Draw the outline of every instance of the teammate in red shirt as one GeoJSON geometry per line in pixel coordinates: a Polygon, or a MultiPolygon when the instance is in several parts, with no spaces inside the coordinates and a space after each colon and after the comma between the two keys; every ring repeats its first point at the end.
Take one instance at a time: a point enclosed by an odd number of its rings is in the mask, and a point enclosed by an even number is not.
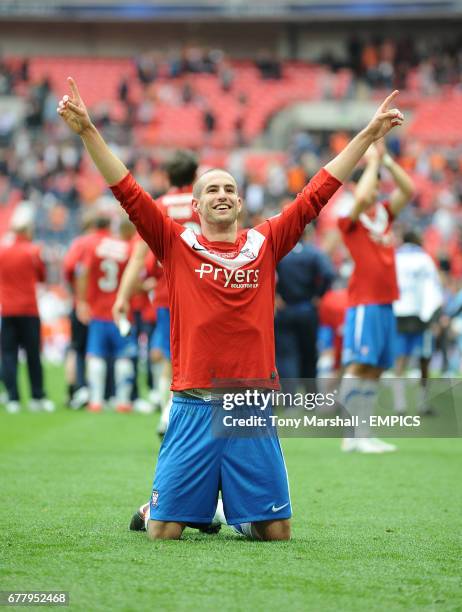
{"type": "MultiPolygon", "coordinates": [[[[77,307],[78,316],[82,321],[89,320],[87,351],[87,375],[89,386],[89,401],[88,410],[96,412],[102,411],[107,370],[107,359],[114,358],[114,373],[116,392],[116,410],[122,412],[131,411],[130,397],[133,384],[134,370],[132,359],[136,354],[136,346],[131,336],[122,337],[112,318],[112,310],[121,276],[131,253],[130,230],[122,238],[114,237],[109,227],[111,222],[109,217],[100,217],[96,223],[96,229],[86,244],[86,251],[79,270],[77,285],[78,302],[77,307]]],[[[122,232],[128,220],[121,223],[122,232]]]]}
{"type": "MultiPolygon", "coordinates": [[[[167,428],[171,404],[171,393],[170,389],[172,376],[170,341],[170,318],[168,284],[161,262],[156,259],[156,274],[157,282],[154,294],[154,307],[156,311],[156,327],[150,343],[150,352],[161,410],[161,417],[158,428],[159,436],[163,436],[167,428]]],[[[193,209],[192,184],[195,178],[198,166],[197,157],[188,150],[180,150],[175,152],[165,165],[165,169],[171,186],[166,194],[157,199],[156,203],[165,215],[181,225],[190,229],[196,234],[200,233],[200,222],[198,214],[193,209]]],[[[149,250],[147,245],[141,238],[133,252],[131,260],[125,271],[119,290],[116,302],[113,309],[116,322],[121,313],[128,314],[129,298],[143,267],[145,258],[149,250]]]]}
{"type": "Polygon", "coordinates": [[[54,410],[54,404],[44,396],[43,374],[40,356],[40,321],[36,295],[37,284],[45,281],[45,268],[40,247],[32,242],[33,226],[33,215],[31,209],[25,204],[19,204],[13,215],[11,225],[12,234],[6,236],[0,244],[0,299],[2,319],[1,342],[1,353],[4,382],[8,393],[7,412],[16,414],[20,409],[17,378],[18,351],[20,347],[25,348],[32,398],[29,404],[29,409],[50,411],[54,410]]]}
{"type": "MultiPolygon", "coordinates": [[[[131,322],[131,333],[135,341],[137,349],[136,357],[133,358],[134,370],[134,381],[131,396],[134,411],[146,414],[153,412],[153,406],[151,402],[141,397],[138,383],[140,343],[140,338],[147,338],[148,346],[155,328],[156,314],[152,308],[152,304],[154,279],[148,279],[146,267],[139,279],[138,286],[131,297],[129,304],[129,310],[131,322]],[[145,288],[149,285],[149,289],[145,288]]],[[[149,390],[153,390],[153,385],[152,372],[149,366],[146,372],[146,384],[149,390]]],[[[132,254],[139,240],[138,236],[135,231],[132,241],[132,254]]]]}
{"type": "Polygon", "coordinates": [[[71,325],[71,342],[66,359],[66,374],[68,378],[69,407],[76,409],[83,407],[88,403],[88,391],[85,372],[85,364],[88,327],[77,318],[75,299],[77,271],[83,260],[96,222],[94,215],[88,215],[83,219],[82,228],[84,234],[77,237],[71,244],[63,261],[63,275],[68,284],[73,296],[73,305],[70,317],[71,325]]]}
{"type": "Polygon", "coordinates": [[[354,436],[343,439],[342,449],[348,452],[382,453],[396,450],[395,446],[370,437],[369,417],[372,413],[378,390],[378,381],[383,371],[393,366],[395,357],[394,342],[396,330],[392,304],[399,296],[395,266],[395,256],[391,227],[393,220],[411,198],[414,188],[410,177],[386,152],[383,142],[371,146],[366,155],[367,165],[358,183],[352,209],[339,219],[339,226],[345,243],[355,264],[349,285],[349,307],[346,315],[342,364],[346,365],[341,392],[344,406],[349,414],[361,414],[361,425],[354,436]],[[377,203],[380,167],[385,166],[393,178],[396,186],[387,202],[377,203]]]}
{"type": "Polygon", "coordinates": [[[318,370],[321,374],[328,375],[337,374],[341,367],[341,357],[343,345],[344,325],[345,318],[348,302],[348,296],[347,289],[331,289],[323,295],[319,302],[319,317],[320,325],[318,337],[319,349],[321,354],[318,363],[318,370]]]}
{"type": "Polygon", "coordinates": [[[291,508],[286,471],[278,439],[274,429],[265,427],[265,435],[245,437],[214,436],[211,423],[217,413],[205,398],[216,385],[275,388],[278,378],[275,368],[273,327],[275,266],[300,238],[306,224],[315,218],[370,145],[403,120],[401,112],[387,108],[398,92],[386,99],[366,128],[351,141],[342,152],[315,176],[291,205],[278,216],[239,234],[237,221],[241,203],[234,177],[222,170],[212,170],[202,175],[193,186],[193,204],[200,217],[202,235],[198,236],[162,214],[149,195],[138,185],[125,166],[109,149],[91,121],[73,80],[69,79],[73,98],[66,96],[59,102],[58,112],[70,127],[80,135],[93,160],[136,226],[140,234],[163,264],[169,287],[169,299],[172,321],[171,342],[173,374],[172,389],[176,392],[169,425],[159,455],[150,505],[149,538],[178,539],[187,523],[210,523],[217,504],[218,491],[221,487],[226,520],[242,533],[260,540],[289,540],[291,508]]]}

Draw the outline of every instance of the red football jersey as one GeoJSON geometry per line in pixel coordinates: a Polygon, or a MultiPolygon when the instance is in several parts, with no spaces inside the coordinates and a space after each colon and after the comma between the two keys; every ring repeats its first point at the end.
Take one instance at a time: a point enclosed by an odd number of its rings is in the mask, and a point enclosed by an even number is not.
{"type": "Polygon", "coordinates": [[[112,321],[112,307],[115,301],[120,280],[131,253],[131,243],[112,236],[108,229],[95,231],[87,246],[86,254],[81,265],[88,271],[88,281],[87,298],[90,308],[90,315],[92,319],[112,321]]]}
{"type": "Polygon", "coordinates": [[[348,307],[348,289],[339,289],[337,290],[331,290],[325,293],[320,300],[318,309],[320,325],[332,328],[334,335],[335,368],[338,369],[341,365],[341,355],[343,343],[343,330],[346,312],[348,307]]]}
{"type": "MultiPolygon", "coordinates": [[[[192,185],[179,188],[175,187],[170,188],[166,194],[158,198],[157,202],[167,216],[185,227],[190,228],[197,234],[201,234],[199,215],[193,210],[192,203],[193,196],[192,189],[192,185]]],[[[155,289],[153,305],[155,309],[169,307],[169,300],[168,287],[165,275],[160,274],[157,276],[157,284],[155,289]]],[[[161,266],[160,261],[157,265],[161,266]]]]}
{"type": "Polygon", "coordinates": [[[163,268],[161,262],[156,262],[156,266],[160,272],[154,275],[157,279],[157,283],[154,291],[154,295],[153,306],[156,311],[159,308],[169,308],[169,294],[167,282],[165,275],[163,272],[163,268]]]}
{"type": "MultiPolygon", "coordinates": [[[[145,259],[145,268],[147,277],[153,277],[157,282],[164,277],[163,267],[152,251],[149,251],[145,259]]],[[[168,287],[167,289],[167,295],[168,293],[168,287]]],[[[167,305],[168,308],[168,302],[167,305]]]]}
{"type": "Polygon", "coordinates": [[[197,234],[201,234],[200,222],[199,215],[193,210],[192,203],[193,198],[192,185],[180,187],[172,187],[163,195],[156,200],[157,204],[162,208],[166,215],[181,225],[191,229],[197,234]]]}
{"type": "Polygon", "coordinates": [[[387,202],[374,206],[373,215],[362,213],[357,221],[352,221],[350,217],[346,216],[339,218],[338,223],[345,243],[354,262],[354,269],[349,282],[349,306],[355,306],[365,304],[386,304],[391,303],[399,298],[395,264],[395,252],[391,230],[393,215],[387,202]]]}
{"type": "MultiPolygon", "coordinates": [[[[163,269],[158,263],[157,259],[151,250],[149,250],[145,259],[145,268],[146,280],[152,277],[156,279],[163,277],[163,269]]],[[[154,290],[146,294],[148,301],[142,313],[143,320],[149,323],[155,323],[157,319],[157,310],[154,304],[154,298],[155,290],[154,290]]]]}
{"type": "MultiPolygon", "coordinates": [[[[78,237],[72,241],[68,251],[63,260],[63,274],[65,279],[72,288],[73,292],[75,293],[75,280],[79,264],[81,264],[85,257],[86,251],[88,246],[91,242],[91,237],[93,232],[78,237]]],[[[75,299],[75,294],[74,295],[74,301],[75,299]]]]}
{"type": "Polygon", "coordinates": [[[317,216],[330,197],[340,187],[340,183],[323,168],[310,182],[299,196],[280,214],[251,229],[240,232],[235,243],[211,242],[162,214],[151,198],[129,174],[111,189],[128,214],[140,234],[163,264],[169,288],[169,304],[171,316],[171,344],[173,373],[172,390],[179,390],[220,386],[256,386],[270,388],[278,388],[274,349],[274,306],[275,268],[278,261],[292,249],[299,239],[307,223],[317,216]]]}
{"type": "MultiPolygon", "coordinates": [[[[146,292],[142,290],[138,290],[132,295],[130,299],[130,308],[131,312],[144,312],[147,308],[152,306],[150,299],[146,292]]],[[[135,234],[131,241],[131,251],[132,253],[138,242],[144,242],[138,234],[135,234]]],[[[142,278],[139,279],[142,280],[142,278]]]]}
{"type": "Polygon", "coordinates": [[[45,266],[41,256],[41,248],[25,237],[17,235],[5,237],[0,244],[0,299],[2,316],[38,316],[38,309],[36,295],[36,284],[45,280],[45,266]]]}

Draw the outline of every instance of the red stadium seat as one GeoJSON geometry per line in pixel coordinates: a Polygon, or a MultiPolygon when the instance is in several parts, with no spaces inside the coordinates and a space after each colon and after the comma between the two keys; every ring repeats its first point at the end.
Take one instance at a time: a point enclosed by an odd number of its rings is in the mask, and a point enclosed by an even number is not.
{"type": "MultiPolygon", "coordinates": [[[[226,148],[234,145],[236,140],[236,125],[238,118],[242,118],[242,133],[249,142],[263,131],[270,118],[284,107],[303,100],[320,100],[326,94],[338,100],[346,96],[352,80],[351,70],[342,69],[334,73],[322,66],[298,61],[291,61],[283,63],[283,77],[278,80],[262,80],[253,61],[238,60],[232,63],[234,78],[230,92],[224,92],[216,75],[204,74],[187,75],[179,79],[159,78],[146,89],[137,81],[135,64],[131,58],[63,57],[36,57],[30,59],[30,77],[32,82],[38,82],[47,76],[55,93],[59,98],[66,90],[66,76],[73,75],[80,86],[90,110],[104,102],[109,105],[111,120],[125,121],[127,110],[118,99],[118,88],[123,77],[129,78],[129,95],[132,102],[139,103],[147,96],[152,99],[154,110],[154,124],[151,128],[141,127],[136,131],[141,139],[171,146],[200,146],[206,138],[209,145],[226,148]],[[177,102],[169,106],[165,101],[165,87],[179,102],[185,82],[190,83],[193,91],[193,101],[185,105],[177,102]],[[205,106],[210,106],[216,118],[216,129],[210,136],[205,135],[202,116],[205,106]],[[245,104],[240,101],[241,95],[245,96],[245,104]]],[[[427,142],[458,142],[462,136],[462,95],[451,93],[437,101],[422,99],[420,74],[415,68],[407,77],[408,88],[400,94],[400,107],[416,109],[409,133],[427,142]]],[[[20,83],[16,87],[17,95],[27,95],[28,86],[20,83]]],[[[386,92],[377,90],[372,92],[374,99],[381,100],[386,92]]],[[[8,58],[12,65],[20,65],[21,58],[8,58]]]]}

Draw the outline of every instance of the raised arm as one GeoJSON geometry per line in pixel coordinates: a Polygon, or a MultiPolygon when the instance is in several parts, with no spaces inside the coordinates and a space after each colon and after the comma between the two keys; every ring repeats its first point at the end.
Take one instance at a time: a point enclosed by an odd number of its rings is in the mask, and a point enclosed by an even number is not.
{"type": "Polygon", "coordinates": [[[92,123],[85,105],[80,95],[75,81],[70,77],[67,78],[71,92],[71,96],[65,95],[59,103],[57,112],[71,129],[82,138],[84,145],[93,161],[103,177],[109,185],[114,185],[128,174],[128,170],[121,160],[112,152],[96,128],[92,123]]]}
{"type": "Polygon", "coordinates": [[[414,184],[411,178],[401,166],[387,153],[385,149],[382,158],[382,165],[388,169],[392,176],[396,186],[392,192],[389,199],[390,203],[390,209],[394,216],[397,216],[404,207],[411,199],[414,192],[414,184]]]}
{"type": "Polygon", "coordinates": [[[396,89],[384,101],[380,106],[366,128],[359,132],[339,154],[325,166],[326,170],[332,175],[340,181],[345,181],[349,176],[356,165],[367,151],[371,144],[383,137],[395,126],[401,125],[404,119],[402,113],[396,108],[390,109],[391,104],[399,93],[396,89]]]}
{"type": "Polygon", "coordinates": [[[111,151],[98,131],[92,123],[87,110],[74,80],[68,76],[68,81],[72,95],[63,97],[57,109],[58,113],[72,130],[80,136],[90,156],[103,177],[111,188],[114,195],[128,214],[130,219],[137,229],[140,235],[159,259],[163,261],[170,246],[170,240],[173,230],[173,223],[171,219],[164,215],[151,196],[138,184],[122,161],[111,151]]]}
{"type": "Polygon", "coordinates": [[[368,206],[371,202],[371,198],[375,201],[378,184],[378,174],[380,166],[380,155],[374,143],[370,146],[365,155],[366,161],[366,166],[362,175],[357,184],[354,195],[354,204],[348,216],[354,221],[358,219],[360,215],[368,206]]]}

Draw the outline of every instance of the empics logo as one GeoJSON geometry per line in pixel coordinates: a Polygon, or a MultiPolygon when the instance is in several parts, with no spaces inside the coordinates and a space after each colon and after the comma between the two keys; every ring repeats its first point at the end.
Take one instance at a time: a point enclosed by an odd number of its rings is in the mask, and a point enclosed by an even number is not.
{"type": "Polygon", "coordinates": [[[259,269],[252,269],[244,270],[240,269],[234,270],[230,270],[223,268],[216,267],[208,263],[202,263],[199,269],[194,269],[201,279],[207,276],[215,281],[222,282],[224,287],[229,288],[241,289],[244,288],[257,288],[258,286],[259,269]]]}

